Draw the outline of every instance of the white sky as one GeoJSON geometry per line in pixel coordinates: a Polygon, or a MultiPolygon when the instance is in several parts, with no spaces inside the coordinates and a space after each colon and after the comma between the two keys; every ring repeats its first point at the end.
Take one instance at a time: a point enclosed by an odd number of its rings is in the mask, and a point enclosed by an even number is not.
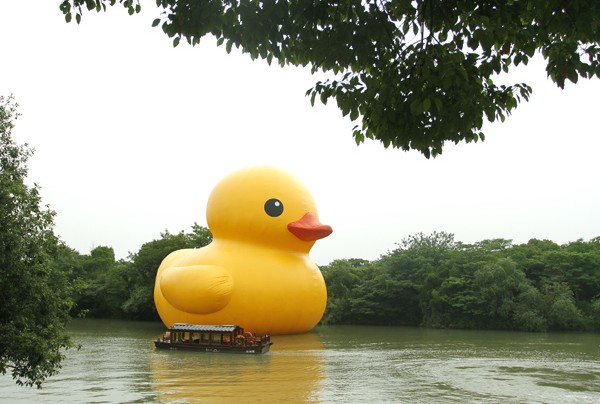
{"type": "Polygon", "coordinates": [[[193,48],[182,42],[177,49],[159,27],[150,28],[159,11],[148,1],[142,15],[130,16],[119,6],[106,13],[85,12],[81,25],[66,24],[55,0],[3,0],[0,4],[0,95],[15,94],[21,115],[12,134],[18,143],[28,142],[36,151],[29,163],[29,180],[40,185],[43,199],[57,213],[55,232],[71,247],[84,254],[101,245],[113,247],[118,258],[137,252],[143,243],[159,238],[162,231],[189,231],[193,222],[206,226],[205,205],[212,188],[225,175],[245,166],[269,164],[289,170],[307,185],[318,205],[321,221],[334,227],[334,234],[316,243],[310,255],[320,266],[338,258],[376,259],[412,233],[442,231],[453,233],[456,240],[470,243],[492,238],[506,238],[522,244],[531,238],[548,239],[561,243],[600,236],[600,130],[598,125],[600,80],[583,80],[560,91],[545,75],[543,63],[533,63],[508,77],[510,82],[527,81],[534,89],[533,97],[502,124],[487,125],[485,143],[446,145],[443,155],[427,161],[420,153],[385,148],[372,140],[357,147],[351,135],[353,125],[333,104],[312,106],[304,93],[318,80],[308,69],[273,66],[234,51],[229,55],[209,37],[193,48]]]}

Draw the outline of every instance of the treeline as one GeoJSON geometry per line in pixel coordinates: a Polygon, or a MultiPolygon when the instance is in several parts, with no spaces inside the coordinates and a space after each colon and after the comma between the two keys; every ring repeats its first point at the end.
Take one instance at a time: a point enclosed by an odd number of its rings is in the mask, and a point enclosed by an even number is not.
{"type": "MultiPolygon", "coordinates": [[[[399,243],[395,249],[374,262],[358,259],[336,260],[321,268],[327,285],[328,301],[322,324],[406,325],[449,328],[497,329],[535,331],[558,330],[600,330],[600,237],[587,241],[580,240],[564,245],[545,240],[530,240],[527,244],[515,245],[504,239],[486,240],[473,244],[456,243],[452,234],[442,232],[429,235],[417,234],[399,243]]],[[[153,301],[153,293],[156,270],[165,256],[176,249],[201,247],[210,243],[213,237],[207,228],[194,224],[191,232],[175,234],[163,233],[160,239],[146,243],[126,260],[116,261],[112,247],[96,247],[89,255],[82,255],[63,245],[56,265],[69,274],[75,293],[71,315],[76,316],[138,320],[159,320],[153,301]]]]}
{"type": "Polygon", "coordinates": [[[114,250],[110,247],[100,246],[93,249],[89,255],[83,255],[65,245],[61,245],[54,261],[57,271],[67,275],[72,285],[73,299],[71,315],[75,317],[102,318],[139,320],[160,320],[155,308],[153,294],[156,271],[164,258],[173,251],[186,248],[197,248],[210,244],[213,235],[207,228],[194,224],[191,232],[174,234],[167,232],[161,234],[161,238],[143,244],[138,252],[130,255],[127,260],[115,260],[114,250]]]}
{"type": "Polygon", "coordinates": [[[371,262],[359,259],[337,260],[322,268],[328,290],[328,304],[322,322],[327,324],[416,325],[440,328],[465,328],[534,331],[559,330],[600,330],[600,237],[587,241],[579,240],[562,246],[551,241],[531,239],[527,244],[513,245],[510,240],[498,239],[469,244],[454,241],[453,235],[441,232],[429,235],[417,234],[399,243],[396,249],[371,262]]]}

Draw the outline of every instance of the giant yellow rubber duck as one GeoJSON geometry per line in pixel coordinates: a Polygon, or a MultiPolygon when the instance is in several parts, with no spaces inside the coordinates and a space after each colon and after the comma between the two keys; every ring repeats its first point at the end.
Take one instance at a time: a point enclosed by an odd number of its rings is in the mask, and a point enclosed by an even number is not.
{"type": "Polygon", "coordinates": [[[297,178],[282,170],[271,167],[251,167],[234,172],[217,184],[209,198],[206,211],[207,224],[213,235],[213,241],[203,248],[178,250],[167,256],[158,269],[155,283],[154,298],[159,315],[167,327],[178,322],[201,324],[237,324],[257,334],[291,334],[307,332],[319,322],[325,310],[327,296],[325,283],[320,271],[308,254],[315,241],[331,234],[331,227],[320,223],[315,202],[306,188],[297,178]]]}

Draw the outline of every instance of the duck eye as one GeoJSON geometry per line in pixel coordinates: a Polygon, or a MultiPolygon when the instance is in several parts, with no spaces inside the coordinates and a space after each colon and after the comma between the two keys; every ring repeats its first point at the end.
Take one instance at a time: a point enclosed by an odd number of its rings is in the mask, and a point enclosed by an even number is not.
{"type": "Polygon", "coordinates": [[[272,217],[276,217],[280,216],[283,212],[284,207],[283,206],[282,202],[277,199],[273,198],[271,199],[270,199],[265,202],[264,209],[267,214],[272,217]]]}

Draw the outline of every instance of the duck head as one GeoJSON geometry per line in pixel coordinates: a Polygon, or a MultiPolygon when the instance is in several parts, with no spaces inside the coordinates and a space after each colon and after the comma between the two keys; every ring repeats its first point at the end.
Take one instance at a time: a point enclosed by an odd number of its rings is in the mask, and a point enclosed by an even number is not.
{"type": "Polygon", "coordinates": [[[229,239],[260,244],[270,247],[308,253],[316,241],[332,233],[331,227],[320,223],[315,202],[305,186],[295,177],[285,171],[271,167],[262,166],[243,169],[229,175],[216,185],[209,198],[206,211],[207,223],[215,239],[229,239]]]}

